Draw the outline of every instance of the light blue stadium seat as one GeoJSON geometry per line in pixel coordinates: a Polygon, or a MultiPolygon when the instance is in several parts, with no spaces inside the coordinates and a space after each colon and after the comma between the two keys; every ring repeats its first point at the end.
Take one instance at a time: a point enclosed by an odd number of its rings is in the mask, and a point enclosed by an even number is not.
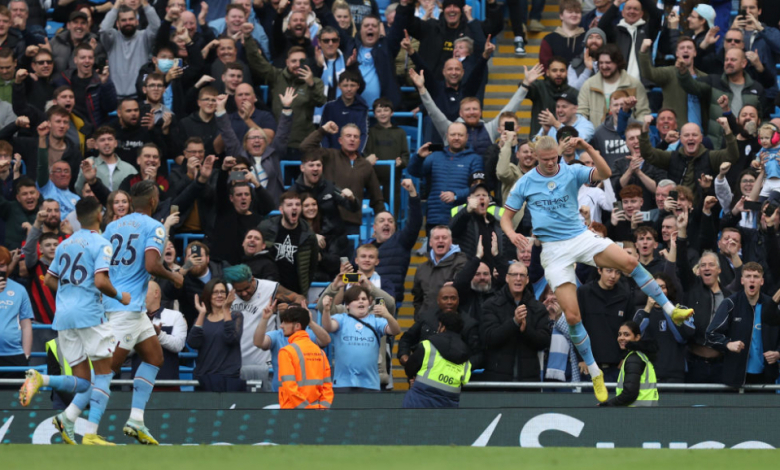
{"type": "Polygon", "coordinates": [[[46,27],[45,26],[46,33],[49,39],[53,38],[56,34],[59,29],[65,26],[63,25],[65,24],[61,23],[52,21],[48,21],[46,27]]]}

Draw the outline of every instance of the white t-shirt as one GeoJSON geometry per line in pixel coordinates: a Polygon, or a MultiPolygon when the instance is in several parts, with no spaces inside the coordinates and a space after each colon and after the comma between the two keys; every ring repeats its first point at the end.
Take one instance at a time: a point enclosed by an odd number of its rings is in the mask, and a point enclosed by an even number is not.
{"type": "MultiPolygon", "coordinates": [[[[273,300],[279,286],[277,282],[255,279],[257,286],[255,293],[249,301],[244,301],[237,297],[233,303],[231,310],[243,314],[243,331],[241,337],[242,366],[251,365],[259,365],[271,362],[271,351],[265,351],[255,346],[253,340],[255,331],[262,316],[263,309],[273,300]]],[[[277,315],[275,313],[268,322],[267,331],[272,331],[278,329],[277,315]]]]}

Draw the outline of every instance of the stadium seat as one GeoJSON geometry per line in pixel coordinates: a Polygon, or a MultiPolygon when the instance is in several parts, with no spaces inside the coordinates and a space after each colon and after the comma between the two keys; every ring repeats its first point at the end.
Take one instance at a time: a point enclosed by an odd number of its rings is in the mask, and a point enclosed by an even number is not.
{"type": "Polygon", "coordinates": [[[186,233],[181,233],[174,235],[174,239],[182,241],[182,249],[181,253],[184,253],[188,245],[192,241],[199,240],[203,240],[206,236],[202,234],[186,233]]]}
{"type": "Polygon", "coordinates": [[[61,23],[52,21],[48,21],[46,27],[45,26],[46,33],[49,39],[52,39],[60,28],[64,27],[64,23],[61,23]]]}

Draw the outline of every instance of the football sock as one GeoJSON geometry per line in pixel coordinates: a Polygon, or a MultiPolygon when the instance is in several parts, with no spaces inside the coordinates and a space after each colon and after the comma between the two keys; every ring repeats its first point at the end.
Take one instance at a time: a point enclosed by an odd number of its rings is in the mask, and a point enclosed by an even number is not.
{"type": "Polygon", "coordinates": [[[143,423],[144,410],[147,403],[153,390],[154,384],[159,368],[151,365],[143,361],[137,371],[134,378],[132,404],[130,419],[143,423]]]}
{"type": "Polygon", "coordinates": [[[639,263],[636,268],[632,271],[630,275],[639,286],[643,293],[652,298],[658,303],[667,314],[671,315],[675,307],[668,299],[658,284],[648,271],[639,263]]]}
{"type": "Polygon", "coordinates": [[[592,377],[597,376],[600,372],[600,370],[596,364],[593,356],[589,337],[581,321],[574,325],[569,325],[569,333],[572,342],[575,346],[588,367],[589,372],[592,377]]]}
{"type": "Polygon", "coordinates": [[[95,379],[90,400],[89,426],[87,434],[96,434],[99,422],[107,406],[110,395],[110,384],[113,373],[101,375],[95,375],[95,379]]]}
{"type": "Polygon", "coordinates": [[[73,394],[86,392],[90,387],[90,381],[73,376],[64,375],[50,376],[44,375],[44,385],[47,385],[56,390],[62,392],[73,394]]]}

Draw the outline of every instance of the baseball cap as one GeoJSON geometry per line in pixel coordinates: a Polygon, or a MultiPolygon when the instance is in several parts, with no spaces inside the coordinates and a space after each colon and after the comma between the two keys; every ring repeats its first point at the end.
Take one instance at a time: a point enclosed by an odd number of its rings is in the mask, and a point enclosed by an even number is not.
{"type": "Polygon", "coordinates": [[[78,18],[80,18],[86,21],[89,21],[87,14],[82,11],[78,10],[71,13],[69,17],[69,22],[73,21],[78,18]]]}

